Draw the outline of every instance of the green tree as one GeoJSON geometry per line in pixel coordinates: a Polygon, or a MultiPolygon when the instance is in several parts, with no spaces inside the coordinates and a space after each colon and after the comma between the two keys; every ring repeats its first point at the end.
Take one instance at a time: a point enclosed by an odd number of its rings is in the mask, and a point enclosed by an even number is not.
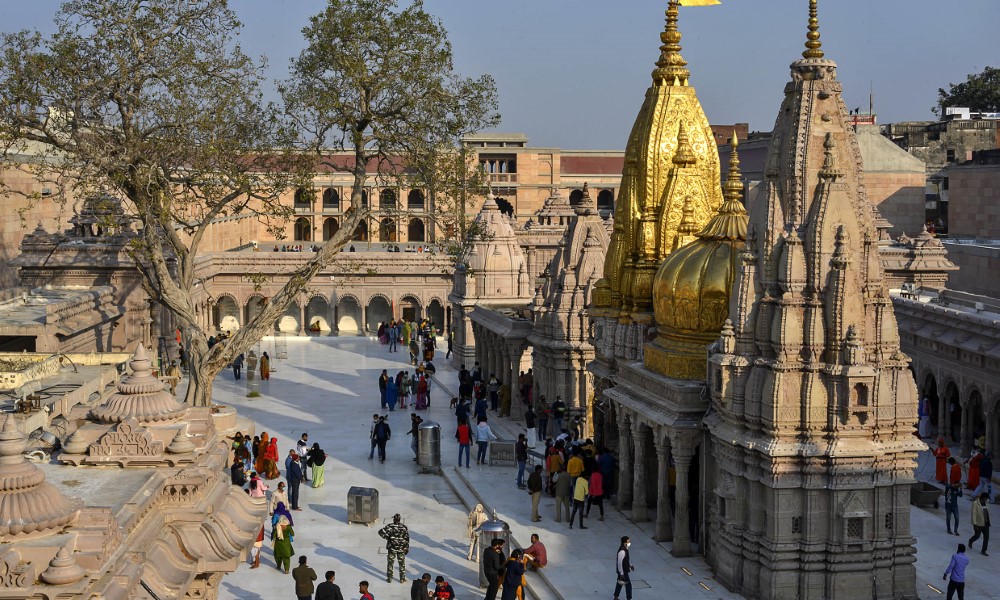
{"type": "Polygon", "coordinates": [[[1000,68],[987,67],[979,74],[969,74],[966,81],[958,84],[949,83],[947,88],[938,88],[938,104],[933,110],[934,114],[942,116],[946,107],[966,107],[975,112],[1000,112],[1000,68]]]}
{"type": "Polygon", "coordinates": [[[173,313],[183,332],[192,374],[186,401],[193,405],[209,405],[213,378],[236,356],[253,346],[322,267],[331,261],[364,216],[360,209],[346,216],[345,227],[289,278],[287,285],[227,343],[208,348],[205,331],[198,325],[193,300],[199,249],[210,226],[223,217],[240,216],[260,219],[275,232],[281,232],[291,212],[278,201],[279,194],[308,180],[313,164],[292,148],[295,137],[278,109],[263,100],[263,64],[242,54],[236,37],[242,25],[225,0],[70,0],[55,16],[56,32],[48,36],[29,31],[0,35],[0,136],[6,160],[33,154],[32,167],[41,176],[60,183],[61,198],[107,196],[120,200],[140,232],[131,245],[132,256],[142,274],[146,293],[173,313]]]}
{"type": "MultiPolygon", "coordinates": [[[[420,0],[400,9],[395,0],[330,0],[325,10],[312,18],[303,32],[308,46],[291,62],[290,77],[280,88],[289,117],[306,136],[304,142],[326,168],[353,174],[352,205],[360,205],[363,188],[374,170],[376,179],[388,185],[425,187],[434,218],[447,229],[449,220],[465,220],[464,212],[473,195],[482,191],[482,185],[459,142],[460,136],[499,124],[497,92],[492,77],[465,78],[454,72],[451,46],[441,21],[426,12],[420,0]]],[[[399,197],[396,210],[380,211],[399,221],[405,205],[399,197]]]]}

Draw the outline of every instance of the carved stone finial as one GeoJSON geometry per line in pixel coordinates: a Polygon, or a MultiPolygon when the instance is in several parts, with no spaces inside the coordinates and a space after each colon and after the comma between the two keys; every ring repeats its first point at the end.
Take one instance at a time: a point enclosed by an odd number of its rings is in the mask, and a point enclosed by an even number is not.
{"type": "Polygon", "coordinates": [[[167,452],[171,454],[183,454],[192,452],[196,446],[191,440],[187,433],[187,424],[183,424],[178,430],[171,442],[166,449],[167,452]]]}
{"type": "Polygon", "coordinates": [[[60,549],[54,558],[50,561],[49,566],[41,575],[40,578],[43,582],[53,585],[63,585],[73,583],[82,579],[85,574],[84,570],[77,562],[73,556],[70,545],[74,542],[70,541],[60,549]]]}
{"type": "Polygon", "coordinates": [[[135,419],[141,423],[171,421],[179,419],[186,413],[186,408],[164,389],[164,383],[152,375],[152,364],[147,355],[144,346],[140,343],[130,364],[132,374],[118,383],[118,391],[107,399],[106,403],[92,411],[95,418],[106,423],[120,423],[130,419],[135,419]]]}
{"type": "Polygon", "coordinates": [[[26,447],[26,436],[18,428],[13,414],[8,414],[0,432],[0,536],[14,536],[43,532],[60,527],[73,520],[79,510],[78,503],[66,497],[52,485],[46,482],[44,473],[22,455],[26,447]]]}

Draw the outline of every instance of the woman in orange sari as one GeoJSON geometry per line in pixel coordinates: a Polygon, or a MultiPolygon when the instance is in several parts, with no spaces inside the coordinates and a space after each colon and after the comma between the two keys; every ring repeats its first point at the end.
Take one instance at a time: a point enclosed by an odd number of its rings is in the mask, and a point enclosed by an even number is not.
{"type": "Polygon", "coordinates": [[[270,480],[278,478],[280,475],[277,465],[278,461],[277,437],[273,437],[264,454],[264,468],[263,472],[266,479],[270,480]]]}
{"type": "Polygon", "coordinates": [[[950,451],[946,445],[943,437],[938,437],[938,446],[932,451],[936,459],[936,480],[941,483],[947,483],[947,459],[951,456],[950,451]]]}
{"type": "Polygon", "coordinates": [[[261,434],[259,445],[254,450],[254,452],[256,459],[254,467],[259,474],[265,473],[264,463],[264,459],[267,449],[270,444],[270,438],[266,431],[261,434]]]}

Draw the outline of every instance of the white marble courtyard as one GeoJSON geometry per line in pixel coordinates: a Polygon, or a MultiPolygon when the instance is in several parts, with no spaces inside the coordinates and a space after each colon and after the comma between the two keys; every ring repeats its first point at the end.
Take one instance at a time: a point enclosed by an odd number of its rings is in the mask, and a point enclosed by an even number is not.
{"type": "MultiPolygon", "coordinates": [[[[455,587],[459,600],[480,599],[476,564],[466,560],[466,506],[480,498],[510,524],[516,542],[527,546],[529,534],[538,532],[548,549],[550,564],[542,577],[529,573],[530,598],[610,599],[614,585],[614,555],[621,535],[631,535],[636,600],[674,597],[737,598],[715,582],[708,567],[699,558],[677,559],[670,556],[669,545],[652,542],[652,523],[634,524],[607,502],[607,520],[588,519],[586,532],[554,522],[554,500],[543,496],[540,523],[530,524],[530,496],[516,488],[514,467],[477,467],[455,470],[454,418],[441,385],[454,388],[456,374],[441,360],[434,362],[439,368],[430,410],[421,415],[441,423],[444,476],[418,474],[409,446],[409,410],[391,413],[392,438],[386,463],[368,460],[368,431],[372,413],[380,412],[377,379],[383,367],[394,373],[407,367],[405,351],[393,354],[367,337],[287,338],[287,360],[275,360],[271,381],[262,383],[262,398],[246,399],[245,380],[236,381],[225,371],[215,383],[214,402],[231,405],[256,422],[256,431],[278,436],[281,461],[303,431],[328,452],[325,487],[317,489],[302,485],[300,505],[304,510],[295,514],[295,553],[306,555],[319,576],[332,568],[346,599],[358,598],[357,583],[365,578],[377,600],[409,598],[409,584],[385,583],[385,546],[374,527],[347,524],[346,497],[349,486],[374,487],[380,491],[380,524],[398,511],[409,525],[412,547],[407,559],[407,577],[412,579],[425,572],[444,575],[455,587]]],[[[923,598],[938,598],[942,574],[955,545],[971,533],[968,502],[963,500],[961,511],[963,537],[948,536],[944,531],[943,509],[913,509],[912,527],[918,541],[918,590],[923,598]]],[[[260,569],[250,570],[247,564],[223,580],[220,598],[246,600],[287,598],[295,596],[292,577],[277,571],[266,543],[260,569]]],[[[1000,598],[1000,545],[991,558],[972,552],[967,587],[971,598],[1000,598]]],[[[520,423],[504,420],[492,424],[500,437],[510,438],[520,431],[520,423]]],[[[921,457],[921,474],[934,474],[929,458],[921,457]]],[[[261,348],[273,354],[273,341],[266,339],[261,348]]],[[[868,590],[859,590],[859,598],[867,597],[868,590]]]]}

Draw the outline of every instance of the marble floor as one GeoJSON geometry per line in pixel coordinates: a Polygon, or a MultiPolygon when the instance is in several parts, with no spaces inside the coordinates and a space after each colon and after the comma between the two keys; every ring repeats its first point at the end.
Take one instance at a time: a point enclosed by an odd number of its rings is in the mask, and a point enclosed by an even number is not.
{"type": "MultiPolygon", "coordinates": [[[[383,368],[394,373],[407,367],[405,351],[392,354],[368,337],[287,338],[287,359],[274,359],[271,381],[261,383],[261,398],[247,399],[245,380],[234,381],[231,372],[222,373],[214,386],[214,402],[233,406],[256,423],[256,431],[277,435],[282,458],[304,431],[327,451],[326,484],[321,488],[301,487],[301,512],[294,513],[296,525],[295,551],[306,556],[320,578],[331,569],[346,598],[358,598],[358,581],[368,579],[376,599],[409,598],[409,584],[385,583],[385,543],[377,534],[378,527],[398,511],[411,532],[411,551],[406,560],[409,579],[426,572],[447,577],[462,600],[480,598],[476,564],[467,560],[466,517],[469,505],[482,501],[510,524],[515,543],[527,546],[530,533],[538,533],[548,549],[550,564],[540,575],[528,574],[529,598],[610,599],[614,585],[614,555],[621,535],[633,537],[635,599],[675,597],[708,598],[738,598],[716,582],[706,564],[698,558],[676,559],[669,555],[669,545],[652,541],[652,523],[633,524],[625,514],[607,505],[605,522],[589,518],[585,532],[554,521],[554,500],[542,497],[540,523],[530,523],[530,497],[514,485],[516,470],[512,467],[454,468],[453,416],[443,392],[455,386],[455,373],[440,360],[431,407],[422,416],[442,423],[443,475],[420,474],[409,449],[409,410],[389,413],[393,434],[385,464],[368,460],[368,432],[372,413],[380,412],[377,378],[383,368]],[[346,498],[351,485],[379,489],[380,517],[375,527],[347,523],[346,498]]],[[[936,598],[944,587],[940,577],[959,538],[945,534],[942,509],[914,508],[911,525],[918,542],[918,592],[922,598],[936,598]]],[[[266,544],[260,569],[252,570],[245,564],[222,581],[220,599],[255,600],[292,597],[295,589],[291,577],[276,570],[270,549],[266,544]]],[[[1000,598],[1000,576],[992,569],[1000,554],[987,559],[974,551],[968,575],[970,598],[1000,598]]],[[[491,419],[500,437],[510,438],[523,430],[519,422],[491,419]]],[[[963,534],[971,533],[968,505],[961,506],[963,534]]],[[[258,348],[274,355],[274,341],[267,337],[258,348]]],[[[920,475],[927,474],[928,457],[920,456],[920,475]]]]}

